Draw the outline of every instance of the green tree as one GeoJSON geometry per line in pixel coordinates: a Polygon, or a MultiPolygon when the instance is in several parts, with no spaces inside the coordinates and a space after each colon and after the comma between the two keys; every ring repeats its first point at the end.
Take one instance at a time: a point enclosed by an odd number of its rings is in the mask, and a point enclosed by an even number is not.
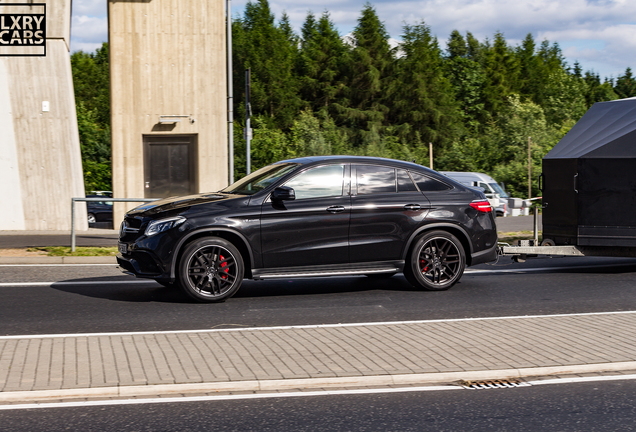
{"type": "Polygon", "coordinates": [[[471,131],[480,131],[487,124],[489,117],[488,112],[484,110],[483,95],[484,77],[481,65],[470,55],[471,51],[466,40],[456,29],[449,36],[447,54],[445,65],[446,72],[453,89],[453,94],[463,118],[464,125],[471,131]]]}
{"type": "Polygon", "coordinates": [[[395,73],[397,79],[392,81],[392,87],[389,93],[392,98],[389,118],[390,124],[397,128],[398,135],[405,138],[410,142],[424,141],[425,143],[432,142],[438,149],[442,149],[461,133],[460,128],[461,122],[458,107],[453,96],[452,86],[445,74],[442,56],[437,40],[431,34],[430,28],[423,23],[416,25],[404,25],[402,41],[400,48],[403,54],[396,62],[395,73]]]}
{"type": "Polygon", "coordinates": [[[93,190],[112,190],[111,149],[110,120],[109,76],[109,65],[108,44],[104,43],[94,54],[77,51],[71,55],[71,64],[76,104],[76,108],[84,177],[85,190],[89,192],[93,190]]]}
{"type": "MultiPolygon", "coordinates": [[[[288,129],[291,125],[302,103],[298,95],[298,81],[294,73],[297,51],[297,39],[291,30],[288,19],[284,16],[282,22],[277,26],[267,0],[259,0],[255,2],[250,2],[246,5],[244,17],[233,26],[234,56],[235,73],[234,82],[238,89],[243,89],[245,85],[244,70],[251,67],[251,102],[253,114],[265,114],[272,118],[281,129],[288,129]]],[[[244,101],[244,97],[237,97],[235,102],[239,107],[244,101]]]]}
{"type": "Polygon", "coordinates": [[[306,105],[316,112],[325,110],[333,113],[332,103],[336,101],[343,93],[345,89],[345,68],[347,64],[348,50],[330,19],[329,14],[325,12],[317,22],[312,14],[308,14],[302,29],[302,35],[301,52],[299,57],[298,74],[301,86],[300,93],[306,105]]]}
{"type": "Polygon", "coordinates": [[[628,67],[626,70],[624,75],[618,77],[616,81],[616,85],[614,87],[614,91],[619,98],[627,98],[636,96],[636,80],[632,74],[631,68],[628,67]]]}
{"type": "Polygon", "coordinates": [[[354,47],[351,54],[347,70],[348,80],[346,98],[341,100],[337,105],[339,116],[339,120],[349,131],[353,139],[354,145],[363,146],[374,139],[376,135],[381,133],[389,107],[385,105],[389,81],[392,75],[393,54],[388,42],[389,36],[384,25],[378,17],[374,8],[368,2],[363,9],[357,25],[353,32],[354,47]]]}
{"type": "Polygon", "coordinates": [[[612,84],[607,78],[602,84],[601,82],[600,75],[591,71],[589,71],[584,74],[583,80],[587,86],[587,90],[585,95],[587,107],[591,107],[596,102],[608,101],[618,99],[618,95],[614,92],[612,84]]]}
{"type": "Polygon", "coordinates": [[[512,50],[508,45],[502,33],[496,32],[492,46],[486,45],[484,57],[484,101],[485,109],[489,111],[492,115],[497,115],[503,108],[509,96],[513,93],[518,75],[518,64],[512,50]]]}

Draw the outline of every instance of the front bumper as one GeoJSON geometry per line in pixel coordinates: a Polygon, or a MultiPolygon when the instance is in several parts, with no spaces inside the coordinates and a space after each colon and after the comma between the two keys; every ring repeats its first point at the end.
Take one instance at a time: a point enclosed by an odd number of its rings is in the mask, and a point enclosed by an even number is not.
{"type": "Polygon", "coordinates": [[[154,279],[168,277],[166,270],[161,262],[149,252],[143,251],[136,251],[126,255],[118,254],[116,257],[119,265],[124,271],[141,278],[150,278],[154,279]]]}

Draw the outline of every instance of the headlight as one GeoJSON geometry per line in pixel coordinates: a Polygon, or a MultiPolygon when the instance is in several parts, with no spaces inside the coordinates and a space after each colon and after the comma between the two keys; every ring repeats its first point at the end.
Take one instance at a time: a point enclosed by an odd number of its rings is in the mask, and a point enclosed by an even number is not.
{"type": "Polygon", "coordinates": [[[185,222],[186,218],[180,216],[169,218],[154,221],[150,222],[145,231],[145,235],[148,237],[170,229],[179,225],[185,222]]]}

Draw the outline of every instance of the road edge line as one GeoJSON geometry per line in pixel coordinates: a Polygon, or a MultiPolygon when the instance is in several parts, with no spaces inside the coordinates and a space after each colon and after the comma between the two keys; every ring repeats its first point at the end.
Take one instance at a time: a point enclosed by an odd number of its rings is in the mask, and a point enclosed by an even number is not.
{"type": "Polygon", "coordinates": [[[8,408],[12,403],[84,398],[126,398],[156,396],[166,396],[178,394],[199,393],[260,391],[267,392],[294,390],[384,386],[405,386],[409,385],[449,383],[461,381],[475,381],[499,379],[609,372],[636,370],[636,361],[623,362],[557,366],[487,370],[409,374],[337,377],[269,380],[255,380],[220,382],[121,386],[47,390],[0,392],[0,409],[8,408]]]}

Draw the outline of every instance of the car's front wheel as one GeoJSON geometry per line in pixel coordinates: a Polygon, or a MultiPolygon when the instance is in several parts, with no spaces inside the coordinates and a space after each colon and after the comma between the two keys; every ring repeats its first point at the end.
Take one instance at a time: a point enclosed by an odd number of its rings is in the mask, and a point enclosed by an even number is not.
{"type": "Polygon", "coordinates": [[[464,249],[460,241],[453,235],[447,231],[436,230],[424,234],[416,240],[411,250],[404,269],[404,275],[412,285],[429,290],[447,290],[461,278],[466,265],[466,261],[464,249]]]}
{"type": "Polygon", "coordinates": [[[236,247],[222,238],[210,237],[200,239],[187,246],[179,262],[179,285],[188,296],[200,302],[216,302],[225,300],[237,292],[243,280],[244,266],[242,256],[236,247]]]}

